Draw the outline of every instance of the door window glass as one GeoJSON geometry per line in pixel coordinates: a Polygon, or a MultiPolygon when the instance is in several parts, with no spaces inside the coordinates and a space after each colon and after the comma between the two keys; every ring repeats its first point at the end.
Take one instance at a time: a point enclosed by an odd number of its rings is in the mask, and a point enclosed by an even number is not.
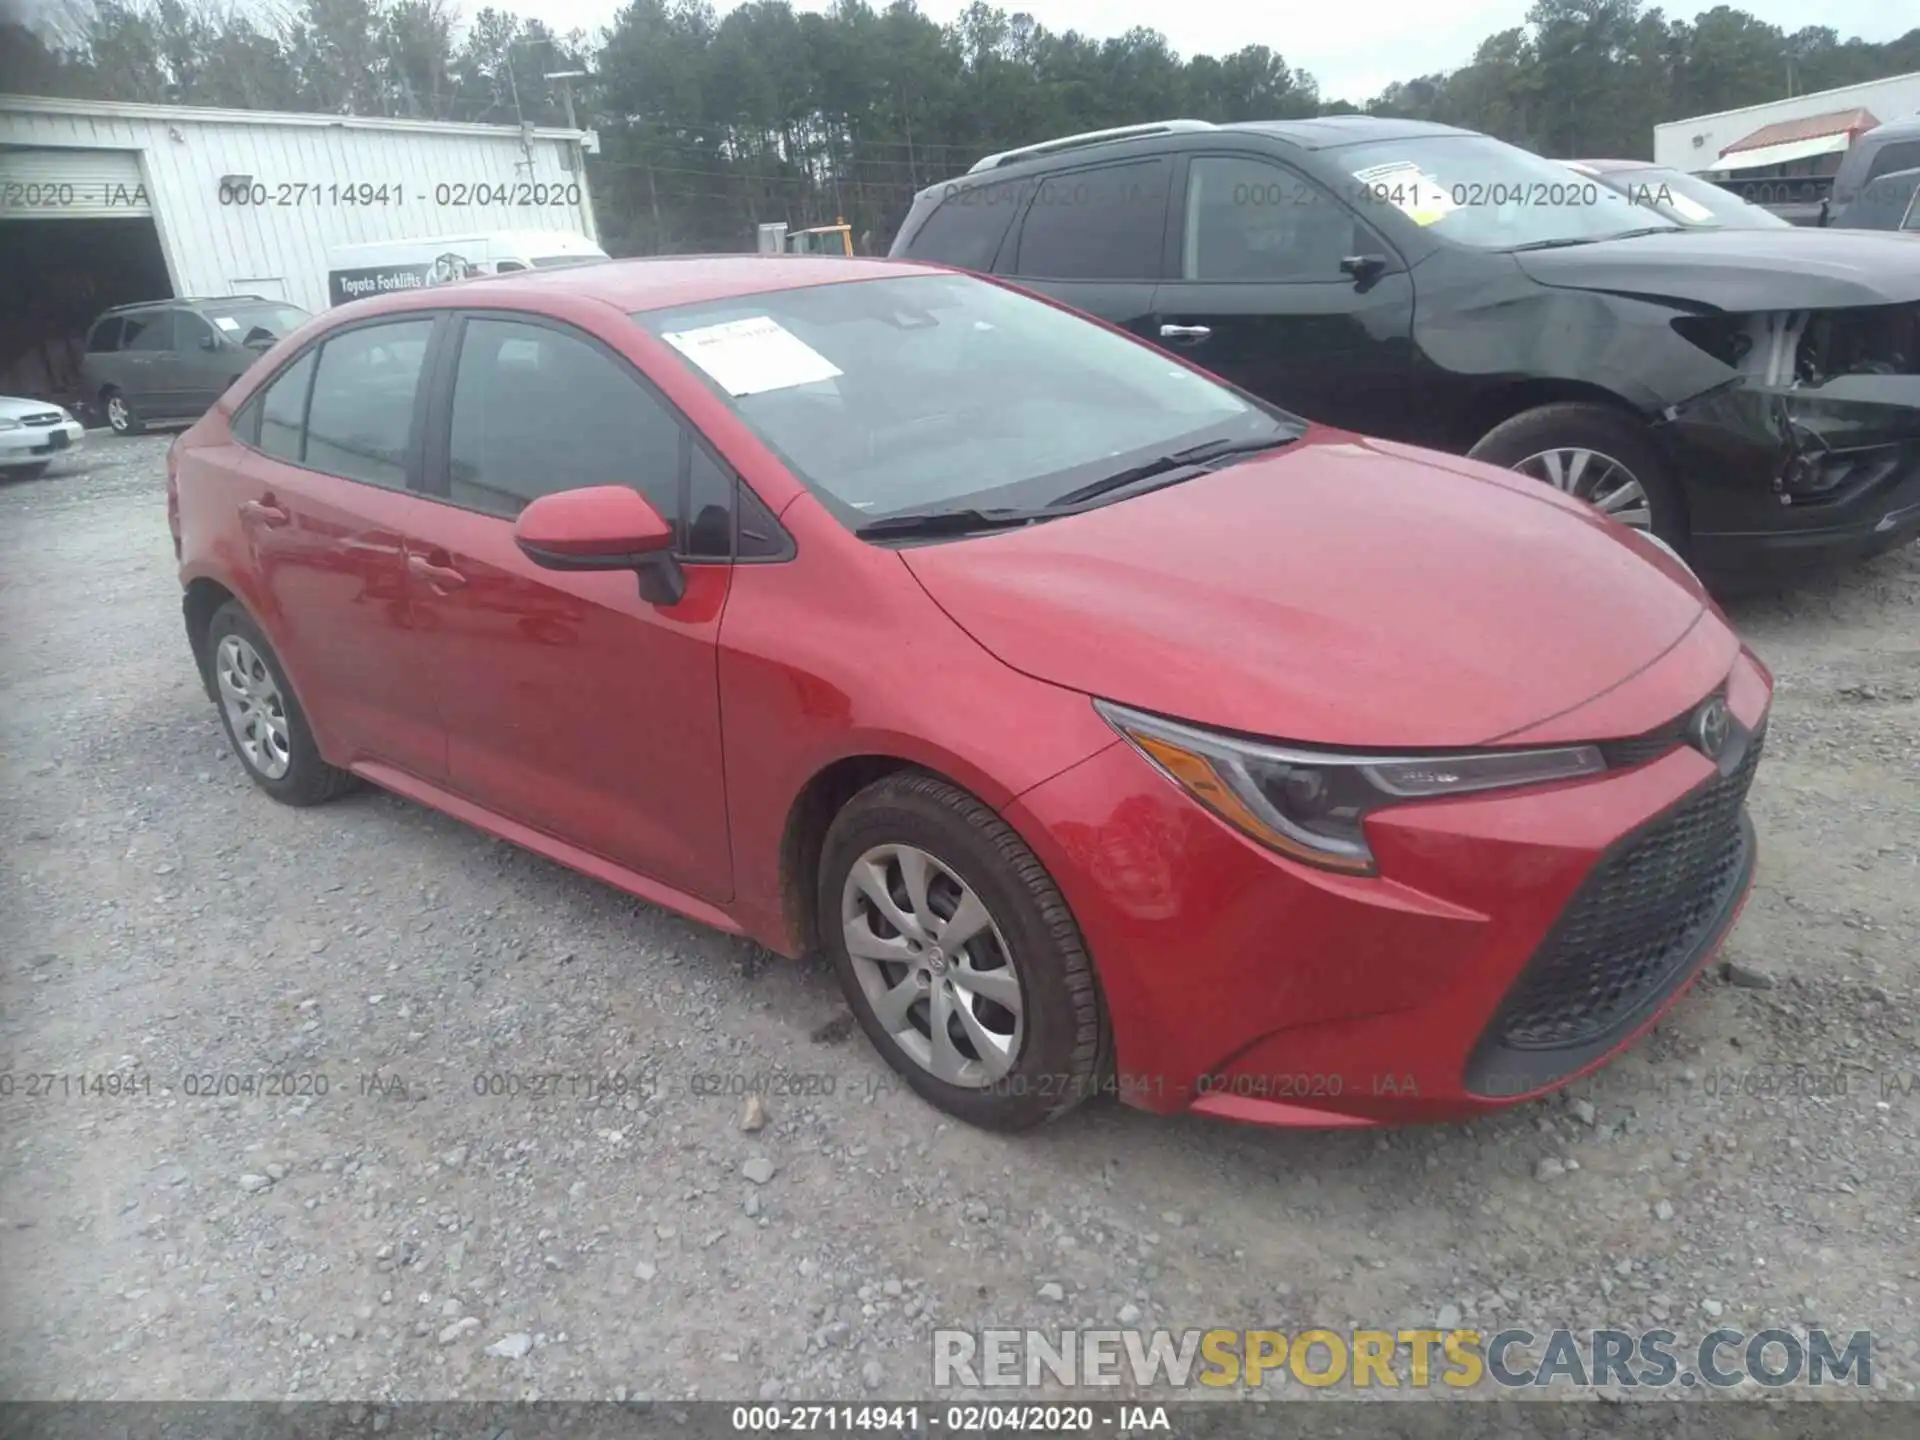
{"type": "Polygon", "coordinates": [[[449,499],[458,504],[510,519],[541,495],[591,486],[625,484],[637,489],[670,523],[677,519],[682,456],[680,422],[625,366],[585,339],[552,328],[511,321],[472,319],[466,323],[456,372],[451,413],[449,499]]]}
{"type": "Polygon", "coordinates": [[[1199,281],[1340,281],[1340,260],[1356,253],[1356,220],[1332,195],[1295,174],[1259,160],[1237,157],[1196,157],[1190,164],[1185,213],[1182,278],[1199,281]]]}
{"type": "Polygon", "coordinates": [[[1171,162],[1160,158],[1051,176],[1031,186],[1031,199],[1022,224],[1013,273],[1021,276],[1077,280],[1153,280],[1160,276],[1171,162]]]}
{"type": "Polygon", "coordinates": [[[354,328],[329,339],[321,346],[308,413],[304,464],[346,478],[397,489],[405,487],[417,391],[433,325],[431,318],[354,328]]]}
{"type": "Polygon", "coordinates": [[[207,348],[203,342],[214,339],[214,330],[203,318],[190,312],[175,312],[175,326],[173,348],[182,351],[200,351],[207,348]]]}
{"type": "Polygon", "coordinates": [[[957,182],[947,187],[942,200],[904,248],[910,257],[982,272],[991,270],[1006,232],[1030,193],[1028,183],[1008,181],[990,185],[964,185],[957,182]]]}
{"type": "Polygon", "coordinates": [[[101,353],[117,351],[120,347],[123,324],[121,317],[115,316],[101,321],[95,328],[88,340],[87,349],[89,353],[101,353]]]}
{"type": "Polygon", "coordinates": [[[122,349],[147,353],[173,349],[174,314],[170,311],[155,311],[126,316],[122,349]]]}

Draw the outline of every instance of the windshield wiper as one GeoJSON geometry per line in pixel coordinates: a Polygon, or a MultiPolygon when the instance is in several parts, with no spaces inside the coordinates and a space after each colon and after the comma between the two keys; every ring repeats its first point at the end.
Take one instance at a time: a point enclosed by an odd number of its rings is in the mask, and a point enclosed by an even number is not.
{"type": "Polygon", "coordinates": [[[1676,224],[1638,228],[1603,236],[1567,237],[1529,242],[1509,248],[1506,253],[1517,253],[1590,244],[1651,235],[1679,233],[1688,227],[1676,224]]]}
{"type": "Polygon", "coordinates": [[[1200,467],[1212,461],[1271,450],[1293,443],[1300,437],[1298,431],[1251,441],[1209,441],[1167,454],[1098,479],[1059,496],[1045,508],[1050,512],[1060,512],[1142,481],[1200,467]]]}
{"type": "Polygon", "coordinates": [[[1017,526],[1060,517],[1052,510],[1001,508],[959,508],[955,509],[904,512],[875,519],[856,528],[855,534],[861,538],[878,538],[929,535],[956,535],[1017,526]]]}

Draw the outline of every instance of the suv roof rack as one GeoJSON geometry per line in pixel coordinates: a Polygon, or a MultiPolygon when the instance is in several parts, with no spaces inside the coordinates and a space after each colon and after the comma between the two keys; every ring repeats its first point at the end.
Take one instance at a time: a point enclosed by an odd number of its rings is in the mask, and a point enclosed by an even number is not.
{"type": "Polygon", "coordinates": [[[1217,129],[1213,123],[1195,119],[1173,119],[1164,121],[1110,128],[1080,133],[988,155],[970,167],[967,173],[972,174],[1001,167],[1019,160],[1125,139],[1165,134],[1217,129]]]}
{"type": "Polygon", "coordinates": [[[268,297],[252,293],[233,293],[221,296],[173,297],[136,302],[128,302],[108,308],[101,314],[105,315],[127,311],[173,305],[214,304],[230,300],[259,300],[277,304],[268,297]]]}

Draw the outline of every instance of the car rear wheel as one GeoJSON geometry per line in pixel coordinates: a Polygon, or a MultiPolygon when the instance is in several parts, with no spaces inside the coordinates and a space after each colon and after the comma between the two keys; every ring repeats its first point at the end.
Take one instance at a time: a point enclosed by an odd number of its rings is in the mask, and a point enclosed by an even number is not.
{"type": "Polygon", "coordinates": [[[259,627],[237,601],[229,601],[216,612],[209,623],[207,646],[222,723],[234,750],[253,782],[274,799],[292,806],[309,806],[330,800],[356,786],[356,776],[329,764],[320,756],[311,728],[275,654],[259,627]]]}
{"type": "Polygon", "coordinates": [[[1652,533],[1676,548],[1684,548],[1687,528],[1683,505],[1662,459],[1637,420],[1599,404],[1563,403],[1542,406],[1510,418],[1489,432],[1469,452],[1470,457],[1526,474],[1588,503],[1619,522],[1652,533]]]}
{"type": "Polygon", "coordinates": [[[101,398],[109,426],[117,435],[132,436],[142,434],[146,426],[122,392],[115,388],[110,387],[102,392],[101,398]]]}
{"type": "Polygon", "coordinates": [[[817,899],[821,936],[857,1020],[892,1068],[924,1099],[957,1118],[990,1130],[1021,1131],[1065,1113],[1097,1090],[1106,1068],[1106,1018],[1077,925],[1043,866],[1009,825],[976,798],[930,774],[907,772],[882,779],[856,795],[836,817],[825,840],[817,899]]]}

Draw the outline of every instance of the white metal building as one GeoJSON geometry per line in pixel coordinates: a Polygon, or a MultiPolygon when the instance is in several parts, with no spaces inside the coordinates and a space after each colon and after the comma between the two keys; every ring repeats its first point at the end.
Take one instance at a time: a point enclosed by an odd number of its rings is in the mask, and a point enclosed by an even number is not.
{"type": "Polygon", "coordinates": [[[583,157],[599,149],[591,131],[114,103],[0,94],[0,393],[58,393],[90,320],[109,305],[156,298],[256,293],[320,311],[328,304],[326,254],[333,245],[509,229],[573,230],[597,240],[583,157]]]}
{"type": "Polygon", "coordinates": [[[1777,167],[1845,152],[1860,127],[1860,111],[1876,124],[1920,115],[1920,73],[1914,73],[1656,125],[1654,132],[1654,164],[1699,174],[1777,167]]]}

